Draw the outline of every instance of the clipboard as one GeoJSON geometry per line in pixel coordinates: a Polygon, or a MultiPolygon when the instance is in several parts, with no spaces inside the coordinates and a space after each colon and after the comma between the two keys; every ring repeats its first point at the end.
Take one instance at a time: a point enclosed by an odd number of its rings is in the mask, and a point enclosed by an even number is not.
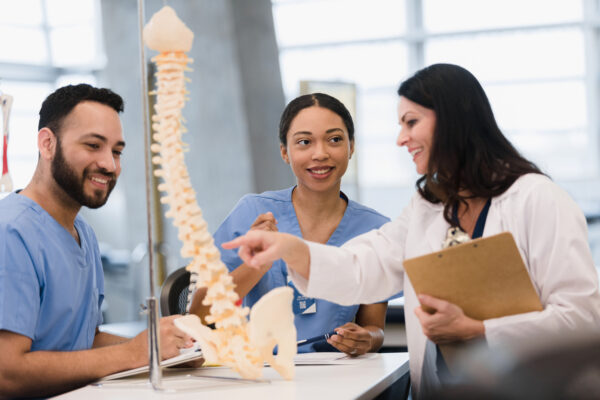
{"type": "Polygon", "coordinates": [[[404,268],[417,294],[425,294],[451,302],[461,307],[465,315],[474,319],[481,320],[535,311],[542,311],[543,307],[531,281],[513,237],[509,231],[492,236],[477,239],[436,252],[403,261],[404,268]]]}
{"type": "MultiPolygon", "coordinates": [[[[468,317],[482,321],[487,319],[535,311],[542,311],[543,307],[531,281],[513,237],[509,231],[492,236],[477,239],[422,256],[405,260],[403,264],[406,272],[416,293],[430,295],[458,305],[468,317]]],[[[450,372],[460,369],[460,353],[469,347],[470,341],[439,345],[450,372]]],[[[423,306],[424,311],[434,312],[427,307],[423,306]]]]}

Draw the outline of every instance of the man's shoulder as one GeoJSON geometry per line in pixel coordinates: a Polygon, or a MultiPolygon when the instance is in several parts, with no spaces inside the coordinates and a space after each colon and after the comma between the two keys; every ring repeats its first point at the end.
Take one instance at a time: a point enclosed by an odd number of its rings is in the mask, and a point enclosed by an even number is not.
{"type": "MultiPolygon", "coordinates": [[[[37,234],[46,224],[43,217],[38,211],[32,201],[24,196],[19,195],[15,193],[11,193],[10,195],[0,201],[0,257],[6,260],[13,260],[15,265],[24,265],[30,261],[32,265],[36,265],[35,259],[43,252],[46,244],[37,234]]],[[[18,268],[11,268],[11,273],[22,274],[24,269],[18,268]]],[[[3,264],[0,269],[7,266],[3,264]]]]}
{"type": "Polygon", "coordinates": [[[41,216],[31,200],[15,193],[12,193],[0,201],[0,229],[3,230],[15,229],[39,226],[41,216]]]}

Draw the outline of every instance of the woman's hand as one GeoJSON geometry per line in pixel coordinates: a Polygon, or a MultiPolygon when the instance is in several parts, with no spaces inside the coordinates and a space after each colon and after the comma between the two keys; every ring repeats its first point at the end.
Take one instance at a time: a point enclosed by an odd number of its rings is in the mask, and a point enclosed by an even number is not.
{"type": "Polygon", "coordinates": [[[267,231],[278,232],[277,221],[274,216],[271,212],[267,212],[258,216],[251,226],[249,230],[262,230],[267,231]]]}
{"type": "Polygon", "coordinates": [[[244,235],[233,240],[222,244],[223,249],[230,249],[239,248],[238,254],[245,264],[251,267],[259,269],[261,265],[269,264],[278,259],[283,258],[289,268],[294,270],[304,278],[308,280],[309,273],[310,255],[308,246],[299,238],[290,234],[275,232],[268,232],[260,230],[251,230],[244,235]]]}
{"type": "Polygon", "coordinates": [[[223,249],[230,249],[239,248],[238,253],[239,257],[243,260],[246,265],[258,269],[261,265],[268,264],[282,257],[286,248],[285,243],[286,239],[285,234],[282,234],[260,230],[252,230],[243,235],[233,240],[222,244],[223,249]]]}
{"type": "Polygon", "coordinates": [[[351,356],[358,356],[367,353],[372,347],[372,336],[370,331],[354,323],[349,322],[335,329],[337,334],[330,337],[327,341],[329,344],[341,351],[351,356]]]}
{"type": "Polygon", "coordinates": [[[422,294],[417,297],[422,305],[435,310],[432,314],[419,307],[415,308],[415,313],[420,322],[424,334],[433,342],[437,344],[443,344],[466,340],[485,335],[485,328],[483,322],[470,318],[465,315],[460,307],[452,303],[426,295],[422,294]]]}
{"type": "MultiPolygon", "coordinates": [[[[244,262],[230,273],[235,285],[235,291],[242,300],[258,283],[269,270],[272,267],[274,259],[265,263],[256,265],[251,265],[244,262]]],[[[258,215],[250,228],[250,232],[277,232],[277,222],[274,216],[271,212],[258,215]]],[[[194,301],[192,307],[196,307],[196,303],[201,305],[193,309],[195,313],[203,318],[209,313],[209,307],[205,306],[199,301],[194,301]]],[[[247,260],[242,257],[243,253],[239,251],[238,255],[245,261],[247,260]]],[[[223,245],[223,248],[228,248],[227,245],[223,245]]],[[[196,291],[197,296],[200,290],[196,291]]]]}
{"type": "MultiPolygon", "coordinates": [[[[267,212],[258,216],[251,226],[249,230],[258,230],[274,232],[278,232],[277,222],[274,216],[271,212],[267,212]]],[[[266,273],[271,267],[273,263],[271,262],[264,265],[261,265],[259,269],[262,273],[266,273]]]]}

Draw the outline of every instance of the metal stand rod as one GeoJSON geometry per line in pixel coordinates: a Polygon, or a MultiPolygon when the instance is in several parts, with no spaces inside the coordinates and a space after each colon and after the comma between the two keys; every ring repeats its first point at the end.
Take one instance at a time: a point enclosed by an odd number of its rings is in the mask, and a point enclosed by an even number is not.
{"type": "Polygon", "coordinates": [[[157,299],[153,297],[149,297],[147,300],[148,324],[149,328],[148,332],[149,352],[149,364],[150,368],[149,373],[150,382],[154,390],[162,390],[162,371],[160,365],[159,336],[158,323],[159,315],[157,299]]]}
{"type": "Polygon", "coordinates": [[[143,128],[144,136],[144,150],[146,193],[147,226],[148,230],[148,251],[149,273],[150,296],[147,300],[148,324],[149,356],[150,382],[155,390],[162,390],[162,372],[160,364],[160,355],[158,322],[158,310],[154,287],[154,271],[152,214],[152,198],[151,194],[153,183],[151,174],[150,153],[150,146],[151,136],[149,123],[148,102],[148,89],[145,51],[143,39],[144,17],[144,0],[138,0],[139,26],[139,39],[141,74],[141,88],[143,128]]]}

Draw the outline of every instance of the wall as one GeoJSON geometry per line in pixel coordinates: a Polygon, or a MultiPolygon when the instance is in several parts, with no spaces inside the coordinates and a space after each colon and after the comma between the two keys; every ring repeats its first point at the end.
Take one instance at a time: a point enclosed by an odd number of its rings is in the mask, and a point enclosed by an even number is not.
{"type": "MultiPolygon", "coordinates": [[[[280,158],[277,136],[278,118],[285,105],[279,70],[278,55],[269,0],[250,1],[234,0],[223,1],[203,0],[194,1],[172,0],[167,3],[196,35],[189,56],[194,59],[187,84],[189,99],[183,112],[189,132],[183,138],[189,145],[186,161],[199,204],[213,233],[240,197],[247,193],[282,188],[293,183],[292,174],[280,158]]],[[[124,97],[125,105],[122,121],[127,144],[123,159],[123,172],[109,203],[101,209],[85,213],[86,219],[93,225],[100,241],[106,243],[108,249],[125,249],[127,252],[112,252],[117,256],[125,256],[133,252],[133,258],[129,264],[115,271],[107,271],[107,322],[136,318],[135,305],[141,303],[148,294],[147,259],[144,255],[147,232],[145,198],[140,66],[139,61],[137,0],[103,0],[101,4],[107,62],[100,84],[111,88],[124,97]]],[[[168,219],[164,224],[165,243],[161,248],[166,252],[166,264],[168,272],[186,264],[178,255],[180,244],[168,219]]],[[[145,1],[146,21],[163,6],[163,1],[145,1]]],[[[155,53],[146,49],[146,55],[149,59],[155,53]]]]}

